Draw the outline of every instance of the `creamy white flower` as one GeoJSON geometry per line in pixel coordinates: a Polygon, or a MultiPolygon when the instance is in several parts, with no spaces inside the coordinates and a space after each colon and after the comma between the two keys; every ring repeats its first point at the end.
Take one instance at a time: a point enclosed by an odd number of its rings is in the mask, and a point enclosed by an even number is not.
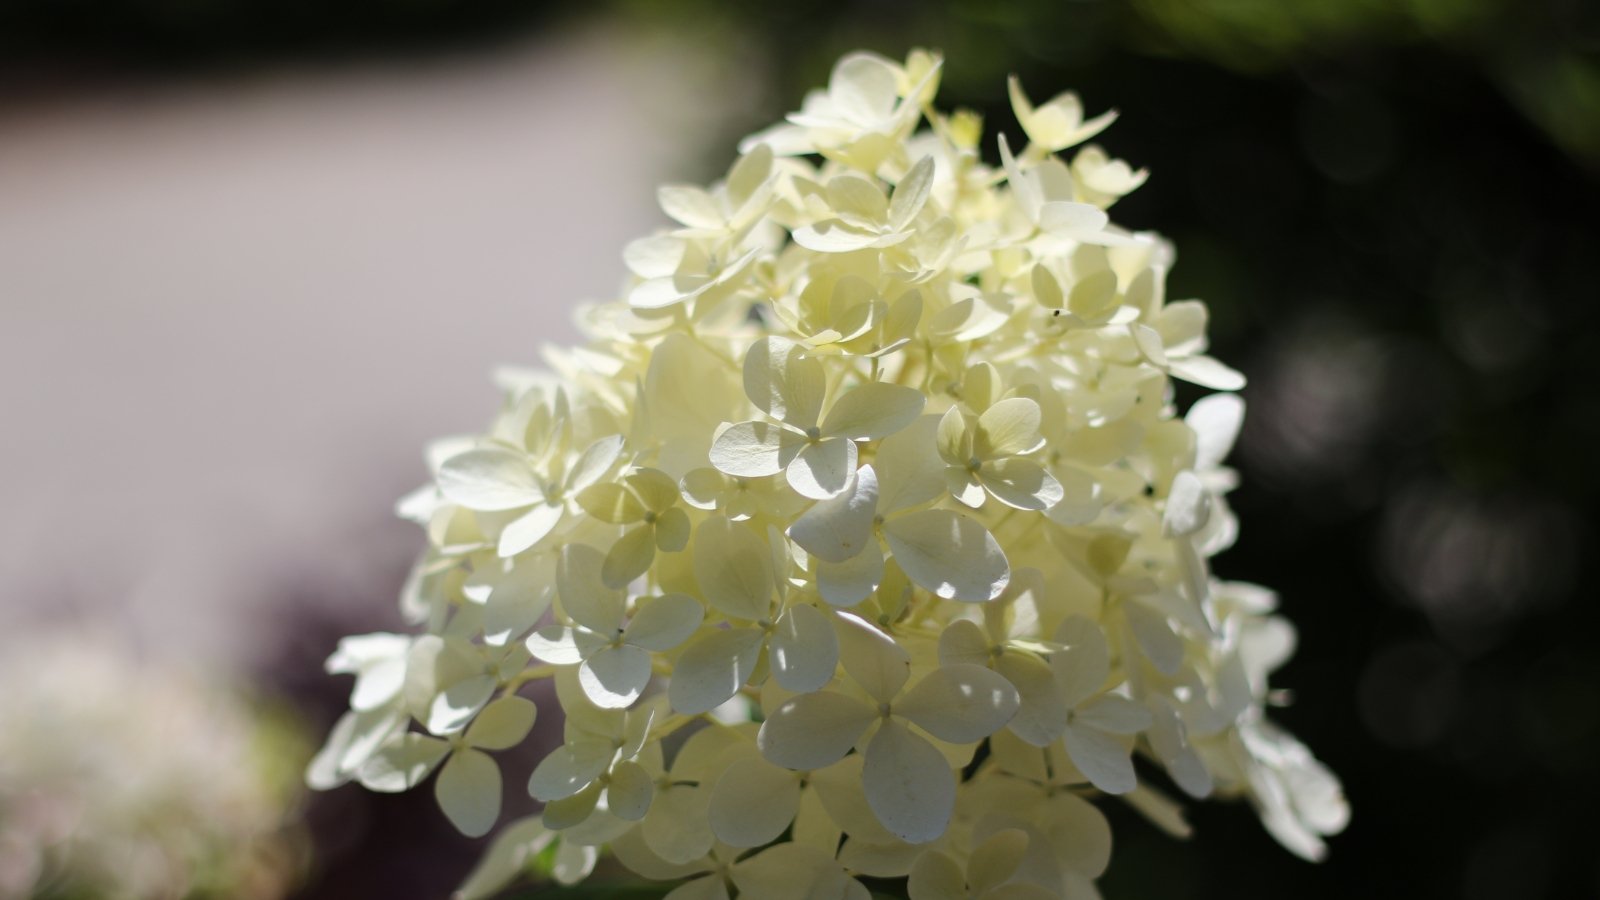
{"type": "Polygon", "coordinates": [[[545,810],[494,847],[469,896],[511,879],[535,851],[575,881],[606,851],[645,878],[682,881],[673,897],[864,896],[856,876],[910,878],[916,897],[1091,897],[1110,857],[1110,828],[1091,800],[1113,793],[1171,833],[1188,833],[1178,804],[1135,776],[1137,755],[1164,769],[1185,795],[1248,797],[1276,837],[1310,857],[1346,815],[1336,781],[1295,742],[1263,721],[1271,673],[1293,651],[1294,635],[1263,590],[1212,579],[1210,563],[1239,533],[1225,497],[1239,479],[1224,461],[1242,422],[1243,402],[1226,393],[1202,397],[1179,419],[1173,381],[1230,392],[1245,378],[1207,353],[1207,310],[1200,301],[1166,299],[1175,249],[1157,234],[1118,228],[1108,211],[1147,174],[1096,146],[1056,156],[1104,130],[1115,114],[1088,119],[1070,92],[1035,107],[1013,78],[1010,97],[1029,145],[986,166],[979,119],[933,108],[942,61],[918,50],[901,63],[852,53],[786,122],[751,137],[719,183],[663,186],[656,198],[673,225],[627,245],[621,295],[580,310],[581,345],[543,350],[544,372],[501,370],[505,404],[483,433],[438,441],[427,453],[435,482],[404,500],[401,514],[425,528],[429,548],[405,586],[401,609],[425,634],[352,637],[329,664],[356,677],[350,706],[307,775],[320,788],[360,775],[385,788],[410,786],[433,768],[449,818],[475,833],[494,819],[487,797],[498,776],[484,752],[517,730],[490,728],[524,683],[553,680],[566,734],[528,784],[545,810]]]}

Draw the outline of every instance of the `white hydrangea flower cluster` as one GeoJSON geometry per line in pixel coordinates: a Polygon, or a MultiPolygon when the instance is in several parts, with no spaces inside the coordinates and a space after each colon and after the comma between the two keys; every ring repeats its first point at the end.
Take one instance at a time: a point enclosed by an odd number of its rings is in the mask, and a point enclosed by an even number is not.
{"type": "Polygon", "coordinates": [[[1177,417],[1171,378],[1230,392],[1245,379],[1206,354],[1206,307],[1163,296],[1174,252],[1160,237],[1115,227],[1104,210],[1146,178],[1094,146],[1057,158],[1111,124],[1113,113],[1087,120],[1072,93],[1034,107],[1013,79],[1011,97],[1029,144],[1018,154],[999,140],[1000,169],[981,162],[979,119],[932,108],[941,60],[920,50],[901,65],[870,54],[850,55],[786,122],[747,139],[726,179],[708,187],[664,186],[658,199],[677,227],[628,245],[626,298],[582,310],[583,347],[545,350],[548,373],[503,373],[507,403],[487,434],[442,442],[429,452],[435,481],[400,505],[430,538],[402,606],[428,633],[347,638],[329,668],[357,675],[351,706],[309,774],[319,788],[354,779],[377,791],[404,791],[438,770],[434,791],[446,815],[468,836],[488,833],[499,815],[503,779],[492,754],[524,740],[537,711],[518,689],[548,678],[565,716],[565,742],[538,765],[527,787],[544,812],[508,828],[462,893],[482,897],[540,857],[561,881],[582,879],[604,849],[644,878],[684,880],[670,898],[867,897],[858,877],[907,877],[912,898],[1091,897],[1111,851],[1108,824],[1091,800],[1114,794],[1176,834],[1187,832],[1177,804],[1135,769],[1136,756],[1189,796],[1245,795],[1285,846],[1311,859],[1348,818],[1337,780],[1297,742],[1264,719],[1268,673],[1292,652],[1293,634],[1265,589],[1213,580],[1206,559],[1233,543],[1237,525],[1224,500],[1236,477],[1223,463],[1244,413],[1233,393],[1211,394],[1177,417]]]}

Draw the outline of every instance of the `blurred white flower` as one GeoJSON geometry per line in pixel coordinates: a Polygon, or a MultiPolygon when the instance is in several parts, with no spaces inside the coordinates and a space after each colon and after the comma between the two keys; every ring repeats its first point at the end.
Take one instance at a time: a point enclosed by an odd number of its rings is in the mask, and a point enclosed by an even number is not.
{"type": "Polygon", "coordinates": [[[294,769],[306,749],[287,720],[275,720],[202,673],[182,671],[153,659],[142,659],[114,639],[91,635],[66,634],[9,645],[0,659],[0,897],[75,896],[170,898],[196,895],[270,899],[287,895],[299,875],[299,850],[287,815],[296,796],[294,769]]]}

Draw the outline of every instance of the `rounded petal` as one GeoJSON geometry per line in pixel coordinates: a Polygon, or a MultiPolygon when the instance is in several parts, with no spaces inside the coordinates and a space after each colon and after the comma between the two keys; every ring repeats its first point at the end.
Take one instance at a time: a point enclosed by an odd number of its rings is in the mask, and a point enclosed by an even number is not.
{"type": "Polygon", "coordinates": [[[550,533],[563,516],[563,507],[558,504],[541,502],[531,507],[526,513],[507,524],[501,530],[497,546],[497,554],[503,558],[513,557],[533,547],[550,533]]]}
{"type": "Polygon", "coordinates": [[[573,796],[595,782],[607,769],[615,754],[615,748],[606,740],[585,740],[566,743],[554,750],[540,762],[531,775],[528,785],[529,795],[538,800],[549,802],[573,796]]]}
{"type": "Polygon", "coordinates": [[[1014,715],[1020,702],[1017,689],[1004,678],[990,669],[970,664],[944,665],[924,677],[892,706],[895,714],[905,717],[939,739],[958,744],[974,743],[1000,730],[1014,715]]]}
{"type": "Polygon", "coordinates": [[[985,465],[981,472],[982,484],[989,494],[1007,505],[1017,509],[1041,511],[1049,509],[1062,500],[1064,493],[1061,483],[1041,466],[1027,459],[1009,458],[985,465]]]}
{"type": "Polygon", "coordinates": [[[949,764],[935,747],[892,718],[880,728],[867,747],[861,784],[870,807],[884,827],[901,839],[913,844],[928,843],[942,836],[948,826],[954,807],[956,784],[949,764]]]}
{"type": "Polygon", "coordinates": [[[1047,747],[1060,736],[1065,720],[1065,706],[1049,665],[1036,657],[1023,653],[1007,652],[996,661],[996,670],[1017,688],[1021,701],[1016,713],[1006,726],[1011,732],[1032,746],[1047,747]]]}
{"type": "Polygon", "coordinates": [[[828,616],[813,606],[802,604],[790,607],[778,621],[769,641],[768,654],[774,677],[786,690],[803,693],[817,690],[831,680],[838,664],[839,650],[838,640],[828,616]]]}
{"type": "Polygon", "coordinates": [[[815,424],[819,416],[826,388],[826,380],[822,365],[818,360],[805,356],[803,347],[781,337],[767,337],[754,342],[747,352],[744,363],[744,383],[747,394],[752,403],[772,417],[802,430],[815,424]]]}
{"type": "Polygon", "coordinates": [[[712,443],[709,453],[709,460],[716,469],[729,475],[744,477],[759,477],[777,474],[790,464],[806,444],[805,437],[779,425],[753,421],[734,424],[722,431],[712,443]]]}
{"type": "Polygon", "coordinates": [[[486,706],[467,730],[464,739],[471,746],[487,750],[501,750],[508,749],[522,742],[531,730],[536,719],[537,709],[533,702],[525,698],[513,695],[500,698],[486,706]]]}
{"type": "Polygon", "coordinates": [[[499,682],[493,675],[480,675],[463,679],[450,685],[434,697],[429,706],[426,727],[432,733],[438,735],[452,734],[466,727],[490,699],[499,682]]]}
{"type": "Polygon", "coordinates": [[[604,558],[601,574],[603,584],[608,588],[621,589],[647,571],[654,559],[656,550],[656,533],[654,528],[641,524],[628,531],[614,543],[604,558]]]}
{"type": "Polygon", "coordinates": [[[490,847],[453,895],[460,900],[485,900],[496,895],[526,870],[532,859],[549,845],[555,836],[539,821],[538,816],[530,816],[510,824],[497,835],[490,847]]]}
{"type": "Polygon", "coordinates": [[[1241,428],[1246,405],[1238,395],[1224,393],[1208,395],[1195,402],[1183,419],[1196,434],[1195,470],[1203,471],[1219,467],[1230,452],[1241,428]]]}
{"type": "Polygon", "coordinates": [[[765,541],[750,528],[720,516],[707,519],[697,529],[694,542],[693,569],[702,594],[710,605],[731,618],[753,621],[764,619],[770,614],[774,580],[770,550],[765,541]]]}
{"type": "Polygon", "coordinates": [[[912,581],[942,598],[984,603],[1001,595],[1009,581],[1010,571],[1004,552],[993,536],[973,518],[949,510],[933,509],[910,513],[890,519],[882,530],[895,561],[912,581]]]}
{"type": "Polygon", "coordinates": [[[576,640],[573,629],[557,625],[550,625],[539,629],[533,633],[525,640],[524,645],[530,654],[541,661],[553,665],[575,665],[581,662],[584,654],[576,640]]]}
{"type": "Polygon", "coordinates": [[[934,499],[944,491],[944,461],[939,457],[936,433],[941,421],[939,416],[927,415],[919,418],[908,427],[886,438],[879,444],[874,464],[874,470],[879,480],[879,510],[885,514],[919,505],[934,499]]]}
{"type": "Polygon", "coordinates": [[[585,544],[573,544],[563,546],[557,573],[557,584],[562,608],[572,620],[601,635],[611,635],[622,625],[625,597],[623,592],[606,585],[602,575],[605,557],[598,549],[585,544]]]}
{"type": "Polygon", "coordinates": [[[450,746],[447,742],[416,733],[405,733],[380,748],[361,766],[358,777],[362,785],[372,791],[394,793],[408,790],[423,781],[449,752],[450,746]]]}
{"type": "Polygon", "coordinates": [[[938,645],[939,660],[942,665],[963,664],[983,666],[990,661],[990,642],[982,627],[969,620],[957,619],[949,624],[940,635],[938,645]]]}
{"type": "Polygon", "coordinates": [[[742,897],[770,900],[811,900],[815,898],[845,898],[849,879],[831,854],[814,847],[786,841],[766,849],[734,865],[730,874],[742,897]]]}
{"type": "Polygon", "coordinates": [[[1016,828],[1007,828],[992,834],[974,849],[968,863],[967,883],[973,892],[982,894],[998,887],[1014,875],[1028,849],[1030,840],[1027,832],[1016,828]]]}
{"type": "Polygon", "coordinates": [[[911,870],[907,887],[910,900],[968,900],[969,895],[965,888],[965,876],[957,862],[941,852],[930,850],[918,857],[911,870]]]}
{"type": "Polygon", "coordinates": [[[974,453],[984,460],[1030,453],[1043,442],[1040,433],[1042,413],[1037,401],[1024,397],[1012,397],[1000,401],[991,406],[979,416],[974,441],[974,453]]]}
{"type": "Polygon", "coordinates": [[[885,569],[883,553],[876,540],[870,540],[862,551],[847,561],[840,563],[819,562],[817,566],[817,588],[824,600],[834,606],[847,607],[856,605],[876,591],[884,578],[885,569]]]}
{"type": "Polygon", "coordinates": [[[1110,794],[1125,794],[1137,786],[1136,774],[1130,758],[1130,749],[1118,738],[1093,728],[1072,723],[1067,726],[1064,738],[1066,750],[1073,763],[1094,786],[1110,794]]]}
{"type": "Polygon", "coordinates": [[[788,535],[812,556],[829,563],[841,563],[854,557],[875,539],[873,535],[873,520],[877,510],[878,498],[876,473],[870,465],[860,468],[844,491],[833,497],[817,502],[789,527],[788,535]]]}
{"type": "Polygon", "coordinates": [[[544,493],[527,455],[518,451],[492,447],[468,450],[446,459],[439,467],[437,478],[438,488],[450,502],[478,511],[498,511],[516,509],[544,501],[544,493]]]}
{"type": "Polygon", "coordinates": [[[1169,370],[1171,375],[1185,381],[1215,390],[1226,391],[1234,391],[1242,389],[1247,383],[1245,376],[1232,368],[1209,356],[1193,356],[1171,360],[1169,370]]]}
{"type": "Polygon", "coordinates": [[[655,536],[656,546],[660,551],[674,553],[682,551],[687,545],[691,534],[691,526],[689,518],[683,509],[674,507],[663,511],[658,518],[655,527],[655,536]]]}
{"type": "Polygon", "coordinates": [[[676,647],[693,634],[703,619],[704,612],[699,602],[685,594],[673,593],[642,602],[624,630],[624,638],[627,643],[651,651],[660,652],[676,647]]]}
{"type": "Polygon", "coordinates": [[[741,848],[762,846],[778,838],[794,820],[800,801],[800,784],[794,774],[757,757],[748,757],[732,763],[721,775],[712,789],[709,810],[710,825],[719,840],[730,846],[741,848]]]}
{"type": "Polygon", "coordinates": [[[453,825],[467,837],[481,837],[492,828],[500,812],[502,780],[497,764],[486,753],[470,748],[464,748],[453,753],[442,769],[435,783],[435,796],[441,808],[453,825]]]}
{"type": "Polygon", "coordinates": [[[880,382],[867,382],[841,395],[819,428],[822,434],[829,437],[841,437],[853,440],[875,440],[884,438],[907,427],[919,417],[926,402],[925,396],[914,388],[880,382]]]}
{"type": "Polygon", "coordinates": [[[611,771],[607,788],[607,807],[611,813],[626,821],[640,821],[647,813],[654,795],[654,779],[644,767],[630,760],[625,760],[616,764],[611,771]]]}
{"type": "Polygon", "coordinates": [[[642,693],[651,678],[651,663],[649,654],[639,647],[624,644],[614,647],[606,647],[589,656],[579,667],[579,683],[590,700],[603,709],[621,709],[632,705],[642,693]]]}
{"type": "Polygon", "coordinates": [[[768,761],[785,768],[808,771],[822,768],[838,761],[846,755],[876,717],[876,711],[859,700],[831,691],[798,695],[782,704],[763,722],[758,734],[758,745],[768,761]]]}
{"type": "Polygon", "coordinates": [[[804,497],[820,500],[835,496],[845,490],[856,470],[858,451],[854,442],[843,438],[828,438],[821,441],[806,443],[786,469],[789,484],[804,497]]]}
{"type": "Polygon", "coordinates": [[[1107,694],[1079,707],[1074,714],[1074,721],[1079,724],[1112,734],[1134,734],[1149,728],[1152,722],[1151,713],[1144,707],[1118,694],[1107,694]]]}
{"type": "Polygon", "coordinates": [[[1105,635],[1098,625],[1083,616],[1072,616],[1062,622],[1055,635],[1056,642],[1065,646],[1064,650],[1051,655],[1050,663],[1061,691],[1063,704],[1068,707],[1075,706],[1102,688],[1110,674],[1110,651],[1105,635]]]}
{"type": "Polygon", "coordinates": [[[846,671],[868,694],[881,703],[890,702],[900,691],[909,677],[911,656],[889,636],[853,613],[844,612],[836,615],[835,620],[841,651],[841,661],[846,671]]]}
{"type": "Polygon", "coordinates": [[[1174,476],[1166,498],[1163,516],[1163,532],[1170,537],[1182,537],[1190,535],[1202,528],[1209,517],[1211,495],[1199,477],[1192,471],[1184,470],[1174,476]]]}
{"type": "Polygon", "coordinates": [[[655,798],[641,828],[645,842],[649,849],[669,863],[685,864],[703,857],[714,847],[715,839],[708,823],[709,790],[700,786],[675,785],[662,790],[655,798]]]}
{"type": "Polygon", "coordinates": [[[730,699],[754,674],[765,636],[758,628],[738,628],[713,631],[690,644],[678,659],[669,683],[668,696],[674,710],[689,716],[709,711],[730,699]]]}

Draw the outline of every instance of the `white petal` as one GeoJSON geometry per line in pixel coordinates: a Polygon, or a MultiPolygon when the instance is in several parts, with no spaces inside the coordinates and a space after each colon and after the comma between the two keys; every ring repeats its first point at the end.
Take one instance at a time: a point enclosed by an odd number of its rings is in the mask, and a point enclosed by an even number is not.
{"type": "Polygon", "coordinates": [[[1107,214],[1093,205],[1068,201],[1047,201],[1041,207],[1039,213],[1039,225],[1042,230],[1055,234],[1074,237],[1103,231],[1109,221],[1107,214]]]}
{"type": "Polygon", "coordinates": [[[457,830],[469,837],[481,837],[492,828],[500,812],[502,781],[497,764],[486,753],[470,748],[464,748],[453,753],[442,769],[435,783],[435,796],[441,808],[457,830]]]}
{"type": "Polygon", "coordinates": [[[979,416],[973,451],[984,460],[1033,452],[1042,442],[1040,432],[1042,417],[1041,409],[1037,401],[1024,397],[1013,397],[996,402],[979,416]]]}
{"type": "Polygon", "coordinates": [[[406,733],[382,747],[361,766],[359,777],[360,783],[371,791],[392,793],[408,790],[423,781],[449,752],[450,746],[447,742],[416,733],[406,733]]]}
{"type": "Polygon", "coordinates": [[[579,668],[579,682],[588,698],[602,709],[619,709],[629,707],[641,694],[651,678],[651,656],[639,647],[624,644],[619,646],[604,648],[586,658],[579,668]]]}
{"type": "Polygon", "coordinates": [[[1113,734],[1134,734],[1151,726],[1152,718],[1149,710],[1118,694],[1108,694],[1079,707],[1074,714],[1075,723],[1113,734]]]}
{"type": "Polygon", "coordinates": [[[692,635],[703,619],[704,612],[699,602],[686,594],[672,593],[642,602],[625,629],[624,636],[626,642],[650,651],[660,652],[674,648],[692,635]]]}
{"type": "Polygon", "coordinates": [[[1244,375],[1211,357],[1205,356],[1195,356],[1170,360],[1170,372],[1173,376],[1198,385],[1216,390],[1233,391],[1242,389],[1247,383],[1244,375]]]}
{"type": "Polygon", "coordinates": [[[990,642],[982,627],[969,620],[959,619],[949,624],[940,635],[938,645],[940,665],[965,664],[984,666],[990,661],[990,642]]]}
{"type": "Polygon", "coordinates": [[[1124,615],[1140,648],[1157,670],[1168,676],[1176,676],[1182,663],[1184,652],[1183,640],[1175,633],[1165,617],[1142,603],[1132,600],[1125,600],[1123,604],[1124,615]]]}
{"type": "Polygon", "coordinates": [[[913,582],[942,598],[974,602],[988,601],[1000,596],[1009,581],[1009,566],[999,544],[989,532],[973,518],[948,510],[935,509],[914,512],[892,518],[885,524],[883,532],[895,560],[913,582]]]}
{"type": "Polygon", "coordinates": [[[890,637],[854,613],[842,612],[835,616],[836,628],[841,650],[841,661],[846,671],[868,694],[881,703],[890,702],[900,691],[909,677],[911,659],[909,654],[890,637]]]}
{"type": "Polygon", "coordinates": [[[722,877],[714,874],[702,877],[683,883],[664,896],[662,900],[730,900],[726,884],[722,877]]]}
{"type": "Polygon", "coordinates": [[[596,441],[587,447],[572,464],[565,477],[564,484],[567,496],[574,496],[583,489],[594,483],[613,467],[620,455],[623,445],[622,435],[612,435],[596,441]]]}
{"type": "Polygon", "coordinates": [[[1209,515],[1210,494],[1199,477],[1193,471],[1185,470],[1174,475],[1166,500],[1163,518],[1163,532],[1170,537],[1180,537],[1192,534],[1204,526],[1209,515]]]}
{"type": "Polygon", "coordinates": [[[824,371],[820,361],[804,355],[804,348],[783,338],[769,337],[753,342],[746,355],[743,368],[745,390],[752,403],[772,417],[801,430],[816,424],[820,413],[826,387],[824,371]]]}
{"type": "Polygon", "coordinates": [[[1069,792],[1057,792],[1040,812],[1042,828],[1050,838],[1055,850],[1055,858],[1063,866],[1089,878],[1097,878],[1105,871],[1109,863],[1112,846],[1112,833],[1105,815],[1093,804],[1083,798],[1069,792]]]}
{"type": "Polygon", "coordinates": [[[907,887],[910,900],[968,900],[969,895],[965,888],[965,876],[958,864],[947,855],[933,850],[928,850],[918,857],[911,870],[907,887]]]}
{"type": "Polygon", "coordinates": [[[841,563],[819,562],[817,568],[817,587],[824,600],[832,605],[844,607],[853,606],[870,596],[879,586],[884,576],[885,568],[882,549],[874,539],[859,553],[848,561],[841,563]]]}
{"type": "Polygon", "coordinates": [[[754,628],[738,628],[714,631],[689,644],[676,664],[669,684],[668,695],[673,709],[688,716],[712,710],[728,700],[746,683],[754,672],[764,640],[763,632],[754,628]]]}
{"type": "Polygon", "coordinates": [[[496,895],[526,870],[533,858],[550,844],[555,835],[543,827],[537,816],[530,816],[510,824],[498,834],[487,851],[453,895],[456,900],[485,900],[496,895]]]}
{"type": "Polygon", "coordinates": [[[548,828],[555,830],[564,830],[578,826],[589,820],[595,810],[602,793],[602,786],[596,781],[574,795],[546,803],[542,816],[542,823],[548,828]]]}
{"type": "Polygon", "coordinates": [[[1047,510],[1063,499],[1064,492],[1061,484],[1041,466],[1027,459],[1009,458],[985,465],[980,474],[983,485],[992,496],[1011,507],[1026,510],[1047,510]]]}
{"type": "Polygon", "coordinates": [[[1206,798],[1213,790],[1213,779],[1198,755],[1188,742],[1183,723],[1175,708],[1165,699],[1157,695],[1149,700],[1153,718],[1147,737],[1152,749],[1180,788],[1196,799],[1206,798]]]}
{"type": "Polygon", "coordinates": [[[613,544],[604,558],[601,575],[604,586],[617,589],[623,588],[648,570],[655,557],[656,547],[656,529],[646,525],[640,525],[629,530],[613,544]]]}
{"type": "Polygon", "coordinates": [[[465,728],[489,700],[498,685],[498,680],[492,675],[481,675],[464,679],[451,685],[434,697],[429,707],[426,726],[431,733],[438,735],[450,734],[465,728]]]}
{"type": "Polygon", "coordinates": [[[845,490],[856,470],[858,451],[854,442],[843,438],[830,438],[806,444],[786,469],[788,483],[801,495],[819,500],[835,496],[845,490]]]}
{"type": "Polygon", "coordinates": [[[524,644],[531,655],[543,662],[553,665],[575,665],[581,662],[584,654],[575,639],[573,629],[556,625],[548,625],[529,635],[524,644]]]}
{"type": "Polygon", "coordinates": [[[847,754],[876,716],[876,711],[859,700],[831,691],[822,691],[793,697],[775,710],[763,723],[758,733],[758,745],[766,758],[774,764],[796,770],[819,769],[836,762],[847,754]]]}
{"type": "Polygon", "coordinates": [[[1065,650],[1052,654],[1050,662],[1061,690],[1063,703],[1067,706],[1075,706],[1101,689],[1110,673],[1110,650],[1105,637],[1098,625],[1082,616],[1073,616],[1063,621],[1055,636],[1056,642],[1065,646],[1065,650]]]}
{"type": "Polygon", "coordinates": [[[1201,471],[1218,468],[1231,450],[1240,430],[1245,412],[1245,403],[1237,394],[1210,394],[1195,402],[1183,419],[1195,433],[1197,441],[1195,468],[1201,471]]]}
{"type": "Polygon", "coordinates": [[[889,212],[889,224],[892,229],[898,231],[907,227],[926,203],[932,188],[935,170],[933,156],[923,156],[896,186],[891,200],[889,212]]]}
{"type": "Polygon", "coordinates": [[[924,677],[893,705],[893,710],[942,740],[958,744],[973,743],[1000,731],[1016,712],[1020,701],[1016,688],[998,674],[984,667],[966,664],[943,665],[924,677]]]}
{"type": "Polygon", "coordinates": [[[654,779],[644,767],[630,760],[624,760],[612,768],[607,789],[607,806],[611,813],[626,821],[639,821],[646,815],[653,799],[654,789],[654,779]]]}
{"type": "Polygon", "coordinates": [[[437,476],[439,489],[449,501],[470,509],[484,511],[510,510],[541,502],[544,498],[543,490],[526,454],[502,448],[482,448],[465,451],[449,458],[441,465],[437,476]]]}
{"type": "Polygon", "coordinates": [[[1068,724],[1064,737],[1066,749],[1073,763],[1095,787],[1112,794],[1124,794],[1138,785],[1129,750],[1119,739],[1090,727],[1068,724]]]}
{"type": "Polygon", "coordinates": [[[938,750],[897,721],[890,719],[880,728],[867,747],[861,785],[873,812],[884,827],[901,839],[914,844],[927,843],[943,836],[953,812],[956,786],[949,764],[938,750]]]}
{"type": "Polygon", "coordinates": [[[562,517],[563,506],[551,503],[538,503],[521,516],[502,527],[497,545],[497,554],[503,558],[509,558],[522,553],[535,545],[549,534],[562,517]]]}
{"type": "Polygon", "coordinates": [[[506,696],[489,703],[469,727],[464,736],[466,743],[474,747],[489,750],[506,750],[522,742],[530,732],[536,719],[537,708],[533,702],[518,696],[506,696]]]}
{"type": "Polygon", "coordinates": [[[709,791],[703,787],[677,785],[662,789],[655,798],[641,828],[647,847],[669,863],[683,864],[703,858],[713,847],[715,839],[708,822],[709,791]]]}
{"type": "Polygon", "coordinates": [[[536,799],[547,802],[572,796],[596,781],[607,768],[615,755],[615,749],[609,741],[587,740],[569,742],[555,749],[538,764],[530,778],[528,788],[530,795],[536,799]]]}
{"type": "MultiPolygon", "coordinates": [[[[987,898],[993,897],[997,900],[1004,894],[989,893],[1014,876],[1029,847],[1029,834],[1018,828],[1009,828],[998,831],[986,838],[972,852],[968,866],[967,880],[971,891],[987,898]]],[[[1046,891],[1045,897],[1053,896],[1046,891]]]]}
{"type": "Polygon", "coordinates": [[[696,531],[693,556],[694,573],[704,598],[714,608],[732,618],[753,621],[764,619],[770,614],[774,582],[770,548],[751,528],[722,517],[712,517],[702,523],[696,531]]]}
{"type": "Polygon", "coordinates": [[[790,607],[778,621],[769,641],[768,654],[774,677],[786,690],[802,693],[818,690],[832,678],[838,663],[839,647],[836,635],[827,615],[810,605],[801,604],[790,607]]]}
{"type": "Polygon", "coordinates": [[[557,576],[558,591],[562,608],[572,620],[598,634],[608,636],[613,634],[623,625],[625,592],[605,585],[602,574],[605,557],[600,551],[588,545],[575,543],[563,546],[557,576]]]}
{"type": "Polygon", "coordinates": [[[761,898],[765,900],[811,900],[815,898],[846,898],[849,879],[831,854],[820,849],[791,841],[777,844],[735,864],[730,874],[742,898],[761,898]]]}
{"type": "Polygon", "coordinates": [[[716,469],[730,475],[745,477],[760,477],[777,474],[790,464],[806,444],[803,436],[779,425],[753,421],[734,424],[721,432],[712,443],[709,453],[709,460],[716,469]]]}
{"type": "Polygon", "coordinates": [[[1064,708],[1058,688],[1049,665],[1028,654],[1012,652],[1004,654],[996,663],[996,669],[1018,689],[1021,701],[1016,714],[1006,725],[1011,732],[1035,747],[1046,747],[1059,737],[1064,723],[1064,708]]]}
{"type": "Polygon", "coordinates": [[[880,443],[873,467],[879,481],[879,509],[885,514],[919,505],[935,498],[944,491],[944,464],[937,452],[936,433],[942,418],[930,415],[921,417],[905,429],[889,436],[880,443]]]}
{"type": "Polygon", "coordinates": [[[881,382],[867,382],[841,395],[820,426],[823,436],[842,437],[853,440],[877,440],[902,430],[919,417],[926,402],[925,395],[913,388],[881,382]]]}
{"type": "Polygon", "coordinates": [[[838,563],[854,558],[873,538],[873,521],[878,505],[878,482],[873,466],[860,467],[847,488],[835,497],[817,502],[787,529],[789,536],[810,554],[825,562],[838,563]]]}
{"type": "Polygon", "coordinates": [[[712,789],[709,810],[709,822],[718,839],[730,846],[741,848],[762,846],[778,838],[794,819],[800,800],[800,783],[792,773],[757,757],[749,757],[735,762],[723,772],[712,789]]]}

